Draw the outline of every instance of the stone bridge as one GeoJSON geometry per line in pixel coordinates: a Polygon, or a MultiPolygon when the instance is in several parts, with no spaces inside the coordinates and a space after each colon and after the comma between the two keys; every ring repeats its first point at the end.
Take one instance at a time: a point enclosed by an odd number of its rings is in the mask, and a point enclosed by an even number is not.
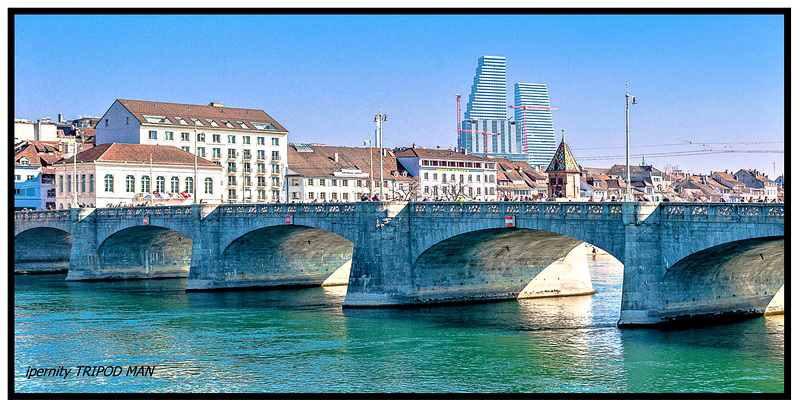
{"type": "Polygon", "coordinates": [[[782,296],[784,277],[784,206],[780,204],[634,203],[510,202],[488,203],[385,203],[366,202],[325,204],[205,205],[162,207],[135,207],[15,212],[15,271],[68,270],[67,280],[188,277],[187,290],[223,290],[264,287],[348,284],[344,307],[377,307],[594,293],[587,275],[579,267],[585,263],[584,241],[603,249],[624,264],[620,325],[655,324],[690,318],[764,314],[776,294],[782,296]]]}

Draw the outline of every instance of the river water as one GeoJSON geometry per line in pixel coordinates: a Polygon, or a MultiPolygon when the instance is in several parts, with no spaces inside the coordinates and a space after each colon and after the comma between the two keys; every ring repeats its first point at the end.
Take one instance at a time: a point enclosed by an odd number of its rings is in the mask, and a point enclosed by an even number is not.
{"type": "Polygon", "coordinates": [[[617,328],[623,266],[607,255],[588,261],[596,294],[591,296],[526,300],[406,309],[341,309],[347,287],[235,292],[185,293],[186,279],[91,282],[64,282],[65,275],[15,275],[15,296],[14,391],[24,393],[224,392],[303,393],[497,393],[784,393],[784,315],[706,327],[666,330],[617,328]],[[156,366],[153,376],[114,376],[51,378],[25,378],[28,368],[70,368],[75,372],[77,366],[156,366]]]}

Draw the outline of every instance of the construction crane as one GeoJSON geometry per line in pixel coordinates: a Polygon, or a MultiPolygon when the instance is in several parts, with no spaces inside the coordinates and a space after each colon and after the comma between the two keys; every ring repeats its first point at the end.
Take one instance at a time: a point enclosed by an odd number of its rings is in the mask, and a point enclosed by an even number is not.
{"type": "Polygon", "coordinates": [[[523,142],[523,153],[528,154],[527,144],[526,129],[527,129],[526,124],[526,109],[547,110],[553,111],[559,108],[554,108],[542,106],[535,106],[527,105],[517,106],[509,105],[509,108],[518,109],[523,109],[523,136],[522,134],[523,142]]]}
{"type": "Polygon", "coordinates": [[[456,130],[459,132],[463,132],[476,133],[484,135],[484,157],[488,156],[487,155],[487,151],[488,143],[487,144],[488,135],[499,135],[502,133],[493,133],[485,131],[484,131],[458,129],[456,130]]]}
{"type": "Polygon", "coordinates": [[[457,106],[457,140],[458,146],[459,148],[463,146],[461,138],[461,134],[458,130],[460,126],[461,118],[461,108],[460,106],[461,94],[457,94],[456,96],[457,106]]]}

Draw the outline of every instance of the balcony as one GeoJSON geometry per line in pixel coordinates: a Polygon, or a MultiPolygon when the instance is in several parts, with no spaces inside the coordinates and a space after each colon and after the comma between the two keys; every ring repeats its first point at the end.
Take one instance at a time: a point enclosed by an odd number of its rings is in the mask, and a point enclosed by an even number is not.
{"type": "Polygon", "coordinates": [[[237,173],[237,169],[234,167],[228,167],[227,169],[227,173],[229,174],[233,174],[237,173]]]}
{"type": "Polygon", "coordinates": [[[244,154],[243,157],[243,159],[247,161],[252,160],[253,156],[250,154],[244,154]]]}
{"type": "Polygon", "coordinates": [[[229,189],[235,189],[238,187],[234,184],[228,184],[227,187],[229,189]]]}
{"type": "Polygon", "coordinates": [[[251,174],[251,169],[249,168],[244,168],[243,173],[244,174],[251,174]]]}
{"type": "Polygon", "coordinates": [[[261,189],[265,189],[266,187],[266,185],[258,185],[258,187],[256,188],[261,189]]]}
{"type": "Polygon", "coordinates": [[[272,156],[270,161],[273,162],[280,162],[280,156],[272,156]]]}
{"type": "Polygon", "coordinates": [[[266,161],[264,156],[258,156],[256,160],[258,161],[256,162],[264,162],[266,161]]]}
{"type": "Polygon", "coordinates": [[[280,190],[280,186],[278,185],[272,185],[271,188],[273,190],[280,190]]]}

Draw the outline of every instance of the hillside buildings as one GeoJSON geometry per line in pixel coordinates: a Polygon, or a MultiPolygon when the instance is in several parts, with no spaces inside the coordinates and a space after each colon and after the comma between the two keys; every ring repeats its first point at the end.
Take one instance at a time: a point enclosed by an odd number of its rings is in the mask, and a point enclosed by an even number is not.
{"type": "Polygon", "coordinates": [[[287,130],[262,110],[226,107],[216,101],[207,105],[198,105],[117,99],[96,125],[97,144],[120,143],[147,145],[172,146],[204,158],[221,167],[219,182],[213,189],[220,199],[228,203],[256,203],[285,201],[284,177],[287,163],[287,130]]]}
{"type": "Polygon", "coordinates": [[[218,204],[222,202],[220,188],[222,175],[220,166],[205,159],[199,158],[195,167],[196,156],[176,147],[118,143],[107,143],[83,151],[67,159],[63,159],[54,165],[56,195],[55,200],[57,209],[80,207],[95,207],[145,205],[186,205],[196,203],[218,204]],[[197,200],[192,194],[197,180],[197,200]]]}

